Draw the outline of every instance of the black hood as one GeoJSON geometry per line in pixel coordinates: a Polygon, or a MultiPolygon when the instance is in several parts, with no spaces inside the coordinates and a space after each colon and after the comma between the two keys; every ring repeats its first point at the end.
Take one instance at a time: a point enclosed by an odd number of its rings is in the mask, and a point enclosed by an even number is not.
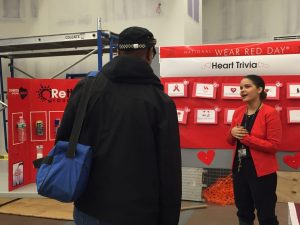
{"type": "Polygon", "coordinates": [[[163,90],[163,87],[158,77],[154,73],[152,69],[148,63],[144,60],[137,57],[129,56],[117,56],[110,62],[106,64],[103,68],[103,74],[109,79],[113,82],[119,83],[138,84],[147,84],[154,85],[163,90]]]}

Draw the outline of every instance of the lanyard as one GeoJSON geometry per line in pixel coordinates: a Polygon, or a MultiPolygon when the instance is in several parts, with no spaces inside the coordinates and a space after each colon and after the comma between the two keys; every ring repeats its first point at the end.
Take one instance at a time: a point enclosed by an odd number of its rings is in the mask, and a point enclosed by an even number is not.
{"type": "MultiPolygon", "coordinates": [[[[242,167],[242,157],[248,157],[249,153],[249,148],[243,144],[238,140],[240,146],[237,146],[240,148],[237,150],[238,160],[238,166],[237,171],[240,172],[240,170],[242,167]]],[[[244,127],[249,133],[249,135],[252,128],[253,124],[251,125],[252,121],[253,123],[261,106],[262,102],[260,102],[260,104],[253,115],[250,116],[248,120],[248,107],[247,109],[244,117],[245,117],[244,127]],[[247,127],[247,125],[250,125],[251,127],[251,129],[247,127]]]]}
{"type": "Polygon", "coordinates": [[[262,102],[260,102],[260,103],[254,114],[252,116],[248,116],[248,109],[247,107],[246,113],[244,125],[244,128],[248,130],[249,134],[251,132],[247,129],[247,125],[251,124],[252,120],[254,120],[256,117],[259,110],[261,106],[262,102]]]}

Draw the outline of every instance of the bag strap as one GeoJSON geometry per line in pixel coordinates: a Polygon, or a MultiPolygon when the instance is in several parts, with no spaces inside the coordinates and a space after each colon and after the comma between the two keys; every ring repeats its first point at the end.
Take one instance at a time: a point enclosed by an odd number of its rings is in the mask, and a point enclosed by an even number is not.
{"type": "Polygon", "coordinates": [[[87,79],[86,83],[81,91],[81,96],[79,102],[77,111],[75,117],[71,133],[69,141],[68,151],[66,153],[67,158],[71,158],[75,157],[75,154],[76,148],[79,138],[82,126],[84,120],[87,107],[90,97],[92,90],[92,85],[95,83],[93,78],[92,80],[90,77],[95,77],[100,73],[97,71],[91,71],[93,72],[89,72],[86,79],[87,79]]]}

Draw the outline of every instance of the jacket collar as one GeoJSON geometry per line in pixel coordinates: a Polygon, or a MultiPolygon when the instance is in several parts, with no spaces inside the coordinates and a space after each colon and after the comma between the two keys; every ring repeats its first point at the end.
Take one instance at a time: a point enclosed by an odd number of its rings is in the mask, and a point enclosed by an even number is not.
{"type": "Polygon", "coordinates": [[[152,69],[148,63],[144,60],[136,57],[130,56],[117,56],[103,67],[103,74],[109,79],[113,82],[119,83],[138,84],[147,84],[156,86],[162,90],[164,89],[158,77],[154,73],[152,69]]]}

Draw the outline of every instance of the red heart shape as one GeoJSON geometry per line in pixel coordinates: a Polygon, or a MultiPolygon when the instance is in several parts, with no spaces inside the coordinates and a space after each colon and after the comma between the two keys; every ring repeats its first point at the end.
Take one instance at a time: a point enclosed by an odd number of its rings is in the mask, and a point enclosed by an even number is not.
{"type": "Polygon", "coordinates": [[[265,89],[265,92],[269,92],[269,89],[265,89]]]}
{"type": "Polygon", "coordinates": [[[213,160],[215,155],[215,151],[213,150],[209,150],[206,152],[202,151],[197,154],[198,159],[204,163],[204,164],[209,165],[211,164],[213,160]]]}
{"type": "Polygon", "coordinates": [[[231,88],[231,92],[234,93],[236,90],[236,88],[231,88]]]}
{"type": "Polygon", "coordinates": [[[300,166],[300,153],[298,153],[294,155],[285,155],[283,158],[283,162],[290,167],[294,169],[298,169],[300,166]]]}

